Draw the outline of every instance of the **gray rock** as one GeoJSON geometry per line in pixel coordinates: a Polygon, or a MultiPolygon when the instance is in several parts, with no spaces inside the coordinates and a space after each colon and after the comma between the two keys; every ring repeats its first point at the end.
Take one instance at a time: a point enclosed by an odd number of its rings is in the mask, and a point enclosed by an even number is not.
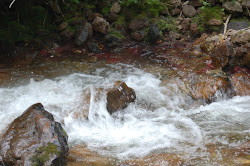
{"type": "Polygon", "coordinates": [[[132,20],[129,24],[129,29],[134,30],[134,31],[143,29],[143,28],[148,26],[149,24],[149,20],[146,16],[145,18],[136,18],[132,20]]]}
{"type": "Polygon", "coordinates": [[[97,44],[93,42],[89,42],[87,45],[89,51],[93,53],[100,53],[101,51],[97,45],[97,44]]]}
{"type": "Polygon", "coordinates": [[[85,43],[87,40],[92,38],[93,30],[92,25],[89,23],[85,23],[85,24],[79,27],[76,33],[75,39],[74,43],[78,46],[79,46],[85,43]]]}
{"type": "Polygon", "coordinates": [[[121,7],[119,3],[120,2],[115,2],[110,9],[110,13],[119,13],[121,11],[121,7]]]}
{"type": "Polygon", "coordinates": [[[147,36],[149,40],[150,43],[152,44],[156,42],[156,41],[160,39],[160,30],[157,24],[155,23],[153,23],[150,27],[148,31],[147,36]]]}
{"type": "Polygon", "coordinates": [[[182,8],[183,14],[187,17],[195,17],[193,16],[197,15],[197,10],[191,5],[187,5],[183,6],[183,10],[182,8]]]}
{"type": "Polygon", "coordinates": [[[244,12],[243,11],[243,10],[240,4],[241,3],[239,3],[236,1],[232,2],[234,1],[229,1],[231,2],[225,2],[222,7],[226,9],[225,10],[229,12],[230,13],[244,12]]]}
{"type": "Polygon", "coordinates": [[[242,6],[243,8],[247,8],[250,9],[250,0],[246,0],[242,2],[242,6]]]}

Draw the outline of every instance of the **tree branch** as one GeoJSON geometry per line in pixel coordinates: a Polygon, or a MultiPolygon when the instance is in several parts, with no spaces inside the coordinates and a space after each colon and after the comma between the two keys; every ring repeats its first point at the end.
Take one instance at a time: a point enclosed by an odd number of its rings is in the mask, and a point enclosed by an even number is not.
{"type": "Polygon", "coordinates": [[[9,6],[9,8],[11,8],[15,1],[16,0],[13,0],[9,6]]]}

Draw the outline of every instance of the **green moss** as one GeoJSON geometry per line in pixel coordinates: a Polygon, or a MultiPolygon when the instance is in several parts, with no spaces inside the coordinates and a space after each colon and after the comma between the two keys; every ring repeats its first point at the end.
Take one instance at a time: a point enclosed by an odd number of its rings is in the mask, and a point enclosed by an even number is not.
{"type": "Polygon", "coordinates": [[[57,146],[51,143],[47,143],[49,144],[45,147],[40,147],[36,152],[31,159],[32,163],[32,166],[37,166],[44,165],[45,162],[48,161],[51,155],[58,155],[61,153],[57,150],[57,146]]]}
{"type": "Polygon", "coordinates": [[[200,15],[204,20],[208,22],[211,19],[223,20],[223,16],[224,12],[223,12],[221,7],[219,6],[216,6],[212,7],[207,7],[203,9],[201,14],[200,15]]]}
{"type": "Polygon", "coordinates": [[[117,25],[122,25],[126,24],[125,17],[123,16],[119,16],[117,20],[117,22],[116,20],[114,24],[117,25]]]}
{"type": "Polygon", "coordinates": [[[114,36],[121,40],[125,38],[124,37],[120,32],[113,29],[111,29],[109,34],[114,36]]]}
{"type": "Polygon", "coordinates": [[[169,31],[178,32],[178,29],[176,25],[175,24],[175,19],[171,16],[169,16],[165,19],[158,19],[157,23],[159,27],[160,30],[163,31],[169,31]]]}
{"type": "Polygon", "coordinates": [[[111,4],[109,3],[103,7],[102,10],[102,14],[105,15],[109,13],[110,13],[111,4]]]}

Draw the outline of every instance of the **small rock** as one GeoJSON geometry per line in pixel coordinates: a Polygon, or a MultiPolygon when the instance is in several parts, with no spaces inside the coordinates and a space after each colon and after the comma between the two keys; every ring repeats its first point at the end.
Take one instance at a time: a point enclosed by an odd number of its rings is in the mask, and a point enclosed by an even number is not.
{"type": "Polygon", "coordinates": [[[180,14],[181,13],[181,9],[177,8],[175,8],[171,10],[171,15],[175,16],[180,14]]]}
{"type": "Polygon", "coordinates": [[[242,7],[248,9],[250,9],[250,0],[246,0],[242,2],[242,7]]]}
{"type": "Polygon", "coordinates": [[[192,23],[190,26],[190,28],[191,32],[195,35],[198,34],[198,24],[196,23],[192,23]]]}
{"type": "Polygon", "coordinates": [[[183,6],[183,10],[182,8],[183,14],[187,17],[195,17],[193,16],[197,15],[197,10],[191,5],[187,5],[183,6]]]}
{"type": "Polygon", "coordinates": [[[210,19],[208,23],[209,25],[216,26],[222,25],[223,21],[222,23],[222,20],[214,19],[210,19]]]}
{"type": "Polygon", "coordinates": [[[132,34],[132,38],[138,41],[142,41],[145,37],[145,31],[143,30],[139,30],[141,31],[137,31],[133,33],[132,34]]]}
{"type": "Polygon", "coordinates": [[[194,50],[190,52],[190,55],[197,56],[195,57],[200,57],[202,54],[202,52],[198,50],[194,50]]]}
{"type": "Polygon", "coordinates": [[[149,38],[149,42],[151,43],[155,43],[156,41],[160,39],[160,30],[157,24],[155,23],[151,25],[148,31],[147,36],[149,38]]]}
{"type": "Polygon", "coordinates": [[[146,16],[145,18],[136,18],[132,20],[129,24],[129,29],[133,30],[134,31],[143,29],[143,28],[148,26],[149,24],[149,20],[146,16]]]}
{"type": "Polygon", "coordinates": [[[104,41],[105,46],[109,48],[115,47],[120,45],[121,43],[121,39],[120,39],[117,37],[111,34],[109,34],[105,36],[104,41]]]}
{"type": "Polygon", "coordinates": [[[239,31],[234,35],[231,37],[231,41],[234,43],[245,44],[250,42],[250,29],[246,30],[239,31]]]}
{"type": "Polygon", "coordinates": [[[75,33],[72,29],[68,28],[66,29],[60,33],[60,37],[61,36],[63,40],[67,41],[72,39],[74,37],[75,33]]]}
{"type": "Polygon", "coordinates": [[[94,13],[92,14],[88,17],[88,21],[91,22],[95,20],[96,18],[97,17],[104,18],[102,14],[98,13],[94,13]]]}
{"type": "Polygon", "coordinates": [[[110,9],[110,13],[119,13],[121,11],[121,7],[119,3],[120,2],[115,2],[110,9]]]}
{"type": "Polygon", "coordinates": [[[82,17],[75,17],[76,18],[72,18],[70,21],[69,19],[69,24],[73,26],[78,25],[82,25],[86,23],[86,19],[82,17]]]}
{"type": "Polygon", "coordinates": [[[66,22],[62,22],[58,27],[58,31],[60,32],[68,27],[68,23],[66,22]]]}
{"type": "Polygon", "coordinates": [[[234,13],[241,12],[239,13],[243,12],[243,10],[239,2],[235,1],[229,1],[231,2],[227,2],[223,3],[222,7],[226,9],[225,10],[229,12],[230,13],[234,13]]]}
{"type": "Polygon", "coordinates": [[[212,66],[216,69],[221,69],[226,66],[229,60],[229,56],[230,57],[234,56],[232,54],[234,53],[233,48],[233,44],[230,42],[226,42],[219,44],[212,52],[212,66]]]}
{"type": "Polygon", "coordinates": [[[246,96],[250,95],[250,75],[248,74],[242,73],[238,73],[236,74],[235,74],[231,76],[229,77],[231,78],[229,78],[234,91],[235,91],[236,95],[245,96],[246,96]]]}
{"type": "Polygon", "coordinates": [[[77,46],[79,46],[85,43],[86,41],[87,43],[87,40],[92,38],[93,30],[92,25],[89,23],[85,23],[85,24],[80,26],[77,31],[76,34],[74,42],[77,46]]]}
{"type": "Polygon", "coordinates": [[[96,17],[94,21],[93,22],[93,26],[94,30],[103,34],[108,34],[110,30],[110,26],[108,22],[103,18],[99,17],[96,17]]]}
{"type": "Polygon", "coordinates": [[[115,22],[115,20],[116,22],[119,16],[118,14],[114,13],[108,13],[110,14],[106,14],[105,17],[106,19],[107,17],[107,21],[111,23],[115,22]]]}
{"type": "Polygon", "coordinates": [[[181,0],[172,0],[168,2],[170,3],[170,4],[177,7],[180,7],[182,4],[181,0]]]}
{"type": "Polygon", "coordinates": [[[184,18],[182,22],[181,23],[182,31],[184,32],[190,29],[191,21],[191,19],[189,18],[184,18]]]}
{"type": "Polygon", "coordinates": [[[98,44],[96,44],[93,42],[89,42],[87,45],[89,51],[93,53],[100,53],[101,51],[97,45],[98,44]]]}

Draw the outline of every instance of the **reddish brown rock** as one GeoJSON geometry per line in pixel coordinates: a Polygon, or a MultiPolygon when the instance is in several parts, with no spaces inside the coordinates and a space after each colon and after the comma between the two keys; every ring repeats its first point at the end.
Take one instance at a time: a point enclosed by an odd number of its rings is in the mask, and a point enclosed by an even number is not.
{"type": "Polygon", "coordinates": [[[213,49],[212,54],[212,65],[215,69],[219,69],[225,67],[225,64],[226,66],[229,60],[229,57],[232,57],[232,55],[234,51],[233,52],[233,47],[231,42],[225,42],[218,45],[218,46],[213,49]]]}
{"type": "Polygon", "coordinates": [[[110,112],[108,113],[112,113],[120,109],[123,109],[127,107],[129,103],[134,102],[136,98],[135,91],[131,88],[127,86],[124,82],[116,81],[113,87],[107,91],[107,110],[110,112]]]}
{"type": "Polygon", "coordinates": [[[242,73],[238,73],[233,75],[229,77],[230,81],[232,87],[236,94],[237,95],[243,96],[250,95],[250,75],[248,74],[242,73]]]}
{"type": "Polygon", "coordinates": [[[134,90],[126,85],[125,83],[120,81],[116,81],[113,86],[107,89],[101,88],[94,88],[92,92],[95,94],[91,94],[91,90],[89,89],[84,90],[82,96],[83,106],[80,111],[79,109],[77,112],[74,112],[74,117],[78,119],[79,119],[83,118],[88,119],[89,110],[91,95],[94,95],[94,101],[98,101],[102,99],[102,96],[106,96],[107,100],[107,109],[110,114],[119,110],[119,109],[123,109],[127,107],[129,103],[134,102],[136,98],[136,96],[134,90]]]}
{"type": "Polygon", "coordinates": [[[224,92],[225,90],[226,92],[229,87],[229,84],[225,78],[220,77],[216,77],[204,75],[200,75],[202,76],[198,76],[191,82],[193,82],[191,90],[191,95],[194,99],[199,100],[203,100],[207,102],[210,102],[213,98],[216,92],[220,90],[220,91],[224,92]]]}
{"type": "Polygon", "coordinates": [[[2,158],[2,162],[6,165],[24,165],[22,166],[31,165],[66,165],[66,155],[68,150],[67,139],[67,135],[62,127],[60,123],[54,121],[53,115],[46,111],[42,105],[43,104],[38,103],[31,106],[20,116],[13,121],[9,126],[6,131],[3,135],[1,139],[0,150],[0,154],[2,158]]]}
{"type": "Polygon", "coordinates": [[[223,23],[222,20],[214,19],[210,19],[208,23],[210,25],[214,26],[218,26],[222,24],[223,23]]]}
{"type": "Polygon", "coordinates": [[[80,166],[84,165],[95,166],[108,166],[112,165],[111,162],[108,157],[104,157],[95,152],[92,151],[87,148],[86,146],[77,145],[73,147],[69,150],[69,153],[67,157],[67,166],[80,166]]]}

